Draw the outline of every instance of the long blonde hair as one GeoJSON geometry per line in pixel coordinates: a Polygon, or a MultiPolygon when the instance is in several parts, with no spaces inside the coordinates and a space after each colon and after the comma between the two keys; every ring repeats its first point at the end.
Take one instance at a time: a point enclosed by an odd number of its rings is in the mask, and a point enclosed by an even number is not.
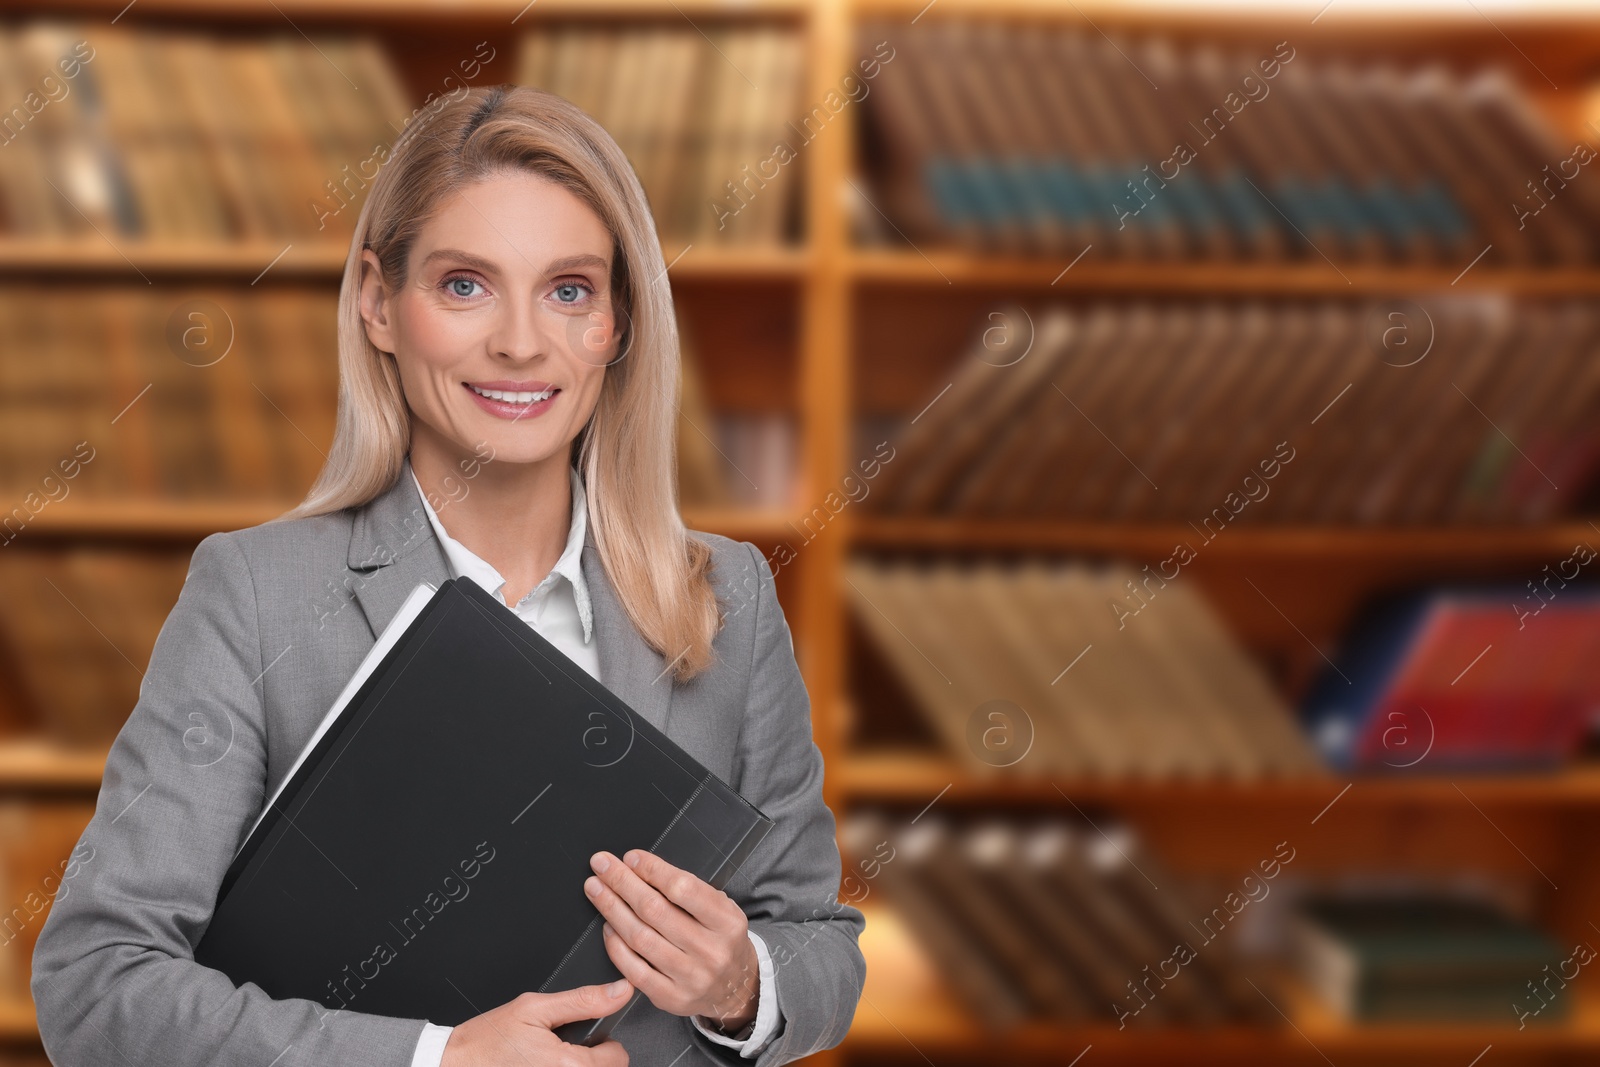
{"type": "Polygon", "coordinates": [[[535,87],[475,87],[415,115],[395,142],[360,211],[344,271],[338,308],[339,386],[336,429],[329,456],[306,498],[282,519],[322,514],[367,504],[395,484],[410,446],[411,420],[395,362],[370,343],[359,310],[363,248],[375,251],[386,288],[403,287],[410,250],[426,219],[452,192],[501,171],[521,169],[562,185],[589,205],[613,235],[612,287],[620,360],[609,366],[593,416],[572,442],[601,564],[632,622],[650,646],[673,662],[673,679],[685,682],[713,664],[712,639],[723,621],[710,577],[711,549],[687,531],[677,510],[677,422],[680,352],[669,282],[644,191],[622,150],[595,120],[564,98],[535,87]]]}

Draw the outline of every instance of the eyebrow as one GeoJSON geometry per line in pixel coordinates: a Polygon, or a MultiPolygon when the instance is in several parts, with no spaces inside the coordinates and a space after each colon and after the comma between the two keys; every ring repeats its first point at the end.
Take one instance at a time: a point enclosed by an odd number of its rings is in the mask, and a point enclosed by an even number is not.
{"type": "MultiPolygon", "coordinates": [[[[423,267],[439,259],[455,260],[486,273],[497,273],[500,269],[497,264],[487,259],[459,249],[441,248],[429,253],[422,262],[423,267]]],[[[594,254],[586,253],[559,258],[546,265],[544,273],[550,275],[584,266],[598,267],[603,272],[609,268],[606,260],[594,254]]]]}

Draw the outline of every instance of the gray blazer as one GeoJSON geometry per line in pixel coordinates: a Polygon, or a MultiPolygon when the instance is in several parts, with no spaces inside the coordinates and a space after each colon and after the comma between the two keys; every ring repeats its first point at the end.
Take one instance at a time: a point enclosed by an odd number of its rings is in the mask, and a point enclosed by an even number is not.
{"type": "MultiPolygon", "coordinates": [[[[257,1067],[408,1067],[424,1021],[331,1010],[310,999],[278,1000],[193,961],[193,950],[207,927],[222,877],[249,829],[354,670],[415,584],[448,580],[449,563],[428,521],[407,465],[393,486],[365,507],[207,536],[195,550],[185,584],[157,639],[136,705],[111,748],[94,814],[74,851],[78,869],[59,889],[33,955],[31,987],[44,1048],[58,1067],[212,1067],[223,1064],[257,1067]]],[[[753,545],[705,533],[729,617],[714,641],[720,664],[685,685],[663,675],[668,660],[648,647],[627,617],[599,561],[591,523],[581,561],[591,594],[602,683],[774,819],[775,827],[727,888],[771,950],[782,1025],[756,1061],[707,1040],[688,1022],[641,1000],[615,1033],[635,1065],[780,1064],[838,1044],[849,1028],[864,980],[860,911],[836,899],[842,871],[833,816],[822,800],[823,762],[811,734],[810,707],[769,565],[753,545]]]]}

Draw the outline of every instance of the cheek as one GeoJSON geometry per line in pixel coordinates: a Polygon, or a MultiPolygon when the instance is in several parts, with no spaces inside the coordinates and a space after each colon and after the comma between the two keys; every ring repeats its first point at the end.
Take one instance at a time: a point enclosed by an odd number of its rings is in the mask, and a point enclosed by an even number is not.
{"type": "Polygon", "coordinates": [[[405,354],[424,364],[447,365],[455,361],[462,348],[475,334],[470,317],[446,313],[417,300],[403,301],[398,311],[399,343],[405,354]]]}

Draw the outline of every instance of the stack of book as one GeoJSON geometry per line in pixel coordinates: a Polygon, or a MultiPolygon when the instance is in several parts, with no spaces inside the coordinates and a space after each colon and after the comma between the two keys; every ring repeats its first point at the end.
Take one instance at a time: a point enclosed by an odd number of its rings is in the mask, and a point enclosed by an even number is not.
{"type": "Polygon", "coordinates": [[[1074,257],[1092,243],[1098,256],[1159,259],[1312,260],[1465,264],[1489,245],[1484,262],[1517,265],[1594,263],[1600,244],[1600,189],[1574,176],[1587,157],[1543,122],[1509,79],[1493,69],[1464,78],[1435,67],[1413,71],[1312,61],[1287,40],[1246,53],[1203,46],[1178,48],[1164,39],[1118,40],[1054,23],[952,20],[865,24],[857,39],[861,55],[888,41],[894,49],[867,96],[863,140],[877,204],[893,222],[893,230],[862,210],[862,225],[886,241],[953,242],[989,251],[1074,257]]]}
{"type": "Polygon", "coordinates": [[[1320,764],[1286,706],[1185,576],[1169,579],[1122,564],[990,563],[974,565],[857,559],[845,571],[854,615],[948,752],[980,775],[1001,772],[1104,779],[1256,779],[1309,773],[1320,764]]]}
{"type": "Polygon", "coordinates": [[[1411,524],[1548,522],[1583,504],[1600,468],[1600,362],[1592,358],[1598,321],[1591,300],[1492,302],[1441,298],[1407,308],[1342,301],[1151,301],[1005,310],[1017,336],[1003,354],[981,333],[954,369],[950,387],[896,435],[896,456],[862,506],[882,513],[1174,522],[1192,528],[1196,550],[1236,522],[1411,524]]]}
{"type": "Polygon", "coordinates": [[[602,124],[626,153],[646,193],[664,244],[777,245],[797,239],[797,225],[791,217],[797,202],[799,157],[818,130],[793,127],[803,82],[804,41],[795,28],[779,25],[635,26],[571,23],[540,30],[525,37],[517,75],[519,83],[547,89],[572,101],[602,124]]]}
{"type": "Polygon", "coordinates": [[[1336,660],[1327,668],[1309,696],[1303,712],[1307,730],[1326,759],[1335,766],[1373,769],[1496,768],[1555,765],[1571,759],[1600,722],[1600,680],[1593,669],[1594,651],[1600,648],[1600,589],[1571,584],[1583,561],[1593,560],[1595,551],[1580,543],[1575,555],[1523,586],[1460,587],[1414,591],[1376,601],[1356,619],[1336,660]]]}
{"type": "MultiPolygon", "coordinates": [[[[95,286],[62,289],[28,283],[0,290],[0,494],[0,544],[20,536],[37,513],[66,498],[267,501],[289,507],[303,497],[321,468],[334,431],[338,388],[337,295],[318,289],[263,287],[223,292],[95,286]],[[62,478],[62,461],[69,461],[76,473],[62,478]]],[[[728,503],[728,459],[691,346],[685,344],[679,432],[684,504],[728,503]]]]}
{"type": "Polygon", "coordinates": [[[81,441],[91,457],[64,487],[69,493],[95,497],[218,501],[246,499],[294,503],[311,486],[332,439],[338,383],[335,294],[319,290],[266,288],[199,294],[162,288],[78,286],[71,291],[28,283],[0,291],[0,486],[14,498],[5,500],[6,515],[39,488],[81,441]]]}
{"type": "Polygon", "coordinates": [[[396,72],[375,42],[361,37],[320,37],[314,41],[292,32],[250,40],[101,22],[91,25],[46,23],[0,28],[0,98],[14,107],[0,133],[0,232],[13,237],[99,240],[99,236],[178,241],[342,239],[352,232],[360,200],[412,110],[396,72]]]}
{"type": "MultiPolygon", "coordinates": [[[[0,617],[0,660],[4,665],[5,698],[22,707],[18,732],[38,734],[67,746],[97,748],[109,746],[137,702],[143,673],[164,619],[176,601],[188,569],[188,552],[102,547],[44,550],[13,544],[0,551],[0,599],[8,608],[0,617]]],[[[220,732],[227,727],[221,722],[209,725],[220,732]]],[[[174,736],[173,745],[182,746],[183,738],[174,736]]]]}
{"type": "Polygon", "coordinates": [[[1336,1012],[1348,1020],[1381,1021],[1552,1022],[1569,1016],[1573,992],[1565,988],[1582,966],[1547,934],[1488,903],[1464,897],[1430,893],[1399,896],[1319,897],[1300,902],[1291,925],[1291,952],[1303,980],[1336,1012]]]}
{"type": "Polygon", "coordinates": [[[848,816],[841,834],[846,855],[876,857],[862,866],[872,877],[851,876],[845,884],[869,895],[878,886],[955,992],[981,1022],[999,1031],[1036,1018],[1076,1024],[1116,1022],[1119,1029],[1235,1022],[1274,1025],[1281,1020],[1267,999],[1274,987],[1241,952],[1237,932],[1212,920],[1194,887],[1161,866],[1123,826],[1103,821],[1097,830],[1059,820],[1037,820],[1025,826],[992,821],[957,826],[927,814],[909,825],[871,811],[848,816]]]}
{"type": "MultiPolygon", "coordinates": [[[[0,1005],[30,1005],[30,964],[40,931],[55,900],[86,885],[95,860],[94,843],[78,840],[95,811],[95,796],[83,797],[10,797],[0,803],[0,891],[7,902],[3,932],[0,936],[0,1005]]],[[[49,1067],[50,1061],[41,1054],[35,1061],[22,1051],[8,1049],[0,1053],[0,1067],[49,1067]]]]}

